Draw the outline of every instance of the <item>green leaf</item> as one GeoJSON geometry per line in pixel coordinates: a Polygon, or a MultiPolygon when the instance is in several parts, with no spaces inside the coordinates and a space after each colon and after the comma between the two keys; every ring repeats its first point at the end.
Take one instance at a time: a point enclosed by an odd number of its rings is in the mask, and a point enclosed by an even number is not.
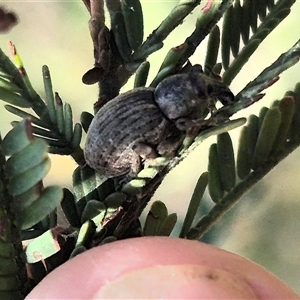
{"type": "Polygon", "coordinates": [[[222,62],[225,69],[226,70],[223,77],[224,82],[229,85],[261,43],[281,22],[290,12],[290,7],[297,1],[293,0],[280,0],[274,5],[269,6],[269,2],[265,1],[244,0],[242,8],[239,1],[236,0],[234,6],[228,9],[225,15],[224,19],[222,35],[222,62]],[[245,44],[241,50],[239,48],[240,34],[245,44]],[[235,58],[230,64],[230,50],[235,58]],[[258,17],[262,20],[261,24],[257,28],[257,21],[258,17]],[[251,26],[253,34],[249,40],[249,30],[251,26]],[[268,7],[268,13],[266,13],[268,7]]]}
{"type": "Polygon", "coordinates": [[[11,113],[12,113],[24,119],[30,119],[32,123],[38,126],[42,127],[46,124],[45,123],[31,114],[28,113],[13,106],[9,105],[5,105],[5,109],[11,113]]]}
{"type": "Polygon", "coordinates": [[[18,152],[30,144],[33,138],[30,120],[29,119],[25,119],[10,131],[8,133],[5,137],[2,142],[2,151],[3,155],[7,156],[12,155],[18,152]]]}
{"type": "Polygon", "coordinates": [[[267,112],[262,124],[258,137],[253,158],[252,163],[252,169],[255,170],[261,167],[265,161],[266,161],[270,154],[276,138],[278,130],[280,126],[281,120],[281,114],[279,108],[271,108],[267,112]]]}
{"type": "Polygon", "coordinates": [[[103,203],[97,200],[93,200],[88,201],[82,213],[81,218],[81,223],[83,223],[91,219],[92,219],[100,214],[102,215],[102,219],[105,217],[106,207],[103,203]]]}
{"type": "Polygon", "coordinates": [[[204,172],[199,178],[196,184],[196,186],[193,192],[192,198],[191,198],[185,218],[182,227],[179,237],[184,238],[189,230],[190,230],[192,223],[198,210],[206,188],[208,183],[209,176],[208,172],[204,172]]]}
{"type": "Polygon", "coordinates": [[[127,36],[128,41],[133,51],[137,50],[142,43],[143,39],[144,26],[143,23],[143,14],[141,4],[139,0],[123,0],[121,1],[122,7],[122,11],[124,18],[127,36]]]}
{"type": "Polygon", "coordinates": [[[8,177],[13,177],[21,173],[23,173],[36,166],[46,159],[47,155],[47,150],[48,146],[47,143],[40,139],[34,139],[29,145],[24,148],[19,152],[9,158],[6,163],[6,173],[8,177]]]}
{"type": "Polygon", "coordinates": [[[159,236],[170,236],[176,224],[177,220],[177,214],[175,213],[171,213],[173,214],[168,215],[162,223],[158,229],[156,235],[159,236]]]}
{"type": "MultiPolygon", "coordinates": [[[[94,117],[92,114],[87,112],[83,111],[81,115],[80,122],[81,120],[82,127],[85,132],[87,132],[90,125],[94,117]]],[[[71,127],[71,133],[72,131],[72,125],[71,127]]]]}
{"type": "Polygon", "coordinates": [[[33,186],[43,179],[50,169],[50,161],[48,157],[45,157],[44,160],[34,167],[22,173],[18,174],[10,179],[8,189],[11,195],[16,196],[21,194],[25,192],[31,188],[33,186]]]}
{"type": "Polygon", "coordinates": [[[218,54],[219,50],[220,40],[220,30],[218,26],[216,24],[211,31],[209,35],[208,44],[206,53],[205,64],[204,63],[205,69],[208,65],[211,69],[212,68],[216,65],[217,61],[218,54]]]}
{"type": "Polygon", "coordinates": [[[16,93],[11,92],[11,91],[4,88],[0,87],[0,99],[10,104],[18,106],[24,108],[29,108],[31,105],[29,101],[21,95],[16,93]]]}
{"type": "Polygon", "coordinates": [[[244,179],[248,176],[251,170],[250,162],[250,158],[248,148],[248,127],[244,126],[241,131],[239,139],[238,147],[237,160],[237,174],[239,178],[243,180],[244,179]]]}
{"type": "Polygon", "coordinates": [[[61,205],[62,209],[67,219],[71,226],[78,227],[80,227],[81,223],[80,217],[78,214],[75,202],[75,198],[73,194],[67,189],[65,188],[64,190],[63,188],[64,196],[61,203],[61,205]]]}
{"type": "Polygon", "coordinates": [[[81,141],[82,135],[82,128],[80,124],[78,123],[76,123],[74,127],[74,130],[71,142],[71,146],[73,150],[74,149],[78,148],[81,141]]]}
{"type": "MultiPolygon", "coordinates": [[[[22,91],[22,89],[16,85],[10,80],[8,80],[2,77],[0,73],[0,88],[10,91],[10,92],[20,94],[22,91]]],[[[13,78],[8,78],[11,79],[13,78]]]]}
{"type": "Polygon", "coordinates": [[[64,120],[65,124],[64,129],[64,134],[67,141],[71,141],[72,140],[73,132],[73,116],[71,106],[67,103],[65,103],[64,108],[64,120]]]}
{"type": "Polygon", "coordinates": [[[264,119],[266,115],[269,110],[269,108],[267,107],[262,107],[259,112],[258,124],[259,128],[259,130],[262,126],[264,119]]]}
{"type": "Polygon", "coordinates": [[[45,64],[42,68],[43,77],[47,103],[47,107],[50,118],[53,124],[57,124],[56,111],[54,95],[52,87],[52,83],[49,69],[45,64]]]}
{"type": "Polygon", "coordinates": [[[63,103],[58,93],[55,93],[56,112],[56,120],[57,126],[59,133],[63,134],[64,132],[65,122],[64,118],[64,114],[63,103]]]}
{"type": "Polygon", "coordinates": [[[55,234],[55,229],[50,229],[38,237],[31,241],[28,245],[25,250],[26,258],[27,263],[35,263],[45,259],[53,255],[59,251],[60,251],[60,247],[56,237],[55,234]]]}
{"type": "Polygon", "coordinates": [[[113,33],[113,36],[119,52],[123,60],[123,61],[127,62],[130,61],[130,58],[132,50],[129,43],[128,39],[128,35],[126,31],[124,16],[122,12],[120,2],[116,1],[118,2],[107,1],[106,4],[110,15],[111,21],[111,29],[113,33]]]}
{"type": "Polygon", "coordinates": [[[235,164],[233,147],[231,139],[229,134],[227,132],[221,134],[217,136],[218,159],[220,176],[222,187],[223,190],[228,192],[229,191],[235,186],[236,181],[235,168],[235,164]]]}
{"type": "Polygon", "coordinates": [[[148,61],[144,61],[139,67],[136,72],[134,84],[134,88],[146,86],[146,84],[149,72],[150,67],[150,63],[148,61]]]}
{"type": "Polygon", "coordinates": [[[31,227],[36,224],[43,219],[58,206],[61,201],[63,197],[63,192],[61,188],[56,186],[52,186],[45,188],[40,197],[18,215],[20,225],[23,230],[27,229],[31,227]]]}
{"type": "Polygon", "coordinates": [[[274,155],[284,148],[284,144],[286,143],[288,135],[291,125],[295,111],[295,107],[294,98],[292,97],[286,96],[288,97],[285,97],[279,102],[278,107],[281,113],[281,121],[274,144],[271,155],[274,155]]]}
{"type": "Polygon", "coordinates": [[[217,144],[213,144],[210,146],[209,155],[208,170],[209,174],[208,189],[211,197],[213,201],[217,203],[222,199],[224,192],[221,181],[220,172],[220,166],[218,160],[218,151],[217,144]]]}
{"type": "Polygon", "coordinates": [[[221,40],[222,52],[221,50],[222,58],[222,63],[225,70],[227,70],[229,66],[230,62],[230,46],[231,32],[231,28],[233,28],[232,24],[233,14],[233,7],[231,6],[226,12],[224,16],[222,33],[221,40]]]}
{"type": "Polygon", "coordinates": [[[43,185],[42,181],[40,182],[29,189],[23,193],[17,196],[15,200],[16,206],[15,210],[17,214],[19,211],[30,205],[39,198],[43,190],[43,185]]]}
{"type": "Polygon", "coordinates": [[[96,227],[93,221],[91,220],[87,220],[81,227],[78,236],[75,248],[76,250],[76,247],[81,246],[87,247],[89,245],[90,241],[96,230],[96,227]]]}
{"type": "Polygon", "coordinates": [[[144,227],[143,231],[145,236],[152,236],[157,235],[157,233],[160,227],[164,221],[168,216],[168,211],[164,203],[160,201],[155,201],[152,205],[149,212],[148,213],[146,218],[144,227]]]}

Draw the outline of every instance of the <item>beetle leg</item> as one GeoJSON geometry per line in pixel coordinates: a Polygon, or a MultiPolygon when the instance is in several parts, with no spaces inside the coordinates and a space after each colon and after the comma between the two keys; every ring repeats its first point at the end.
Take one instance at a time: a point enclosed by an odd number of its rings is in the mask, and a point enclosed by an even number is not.
{"type": "Polygon", "coordinates": [[[156,158],[158,155],[155,149],[149,145],[146,144],[141,142],[137,142],[132,146],[132,150],[136,153],[141,157],[144,159],[147,159],[156,158]]]}
{"type": "Polygon", "coordinates": [[[169,156],[174,157],[175,155],[176,150],[178,149],[182,142],[184,137],[183,135],[178,135],[176,136],[171,136],[167,138],[158,145],[157,148],[158,153],[162,156],[169,156]]]}

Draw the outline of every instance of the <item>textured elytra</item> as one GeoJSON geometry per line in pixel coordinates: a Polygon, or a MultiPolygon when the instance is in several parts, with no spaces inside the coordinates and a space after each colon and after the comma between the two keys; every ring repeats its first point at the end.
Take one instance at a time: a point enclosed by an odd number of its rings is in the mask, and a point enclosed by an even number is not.
{"type": "Polygon", "coordinates": [[[234,101],[234,97],[227,86],[217,80],[204,76],[201,66],[197,65],[192,67],[189,73],[174,75],[162,81],[156,88],[137,88],[116,97],[103,106],[94,117],[87,134],[85,149],[85,156],[87,164],[95,170],[108,177],[117,177],[128,173],[132,176],[136,175],[140,169],[142,160],[162,156],[170,156],[174,155],[182,140],[184,134],[194,127],[200,128],[208,112],[215,110],[215,103],[218,99],[224,104],[230,104],[234,101]]]}
{"type": "Polygon", "coordinates": [[[88,131],[85,149],[85,157],[88,165],[102,174],[108,177],[120,176],[131,171],[134,173],[138,171],[140,163],[141,156],[149,157],[159,155],[164,155],[173,151],[177,148],[180,137],[180,133],[169,120],[166,119],[154,101],[153,88],[138,88],[121,95],[110,101],[102,108],[98,111],[93,120],[88,131]],[[168,143],[169,137],[172,142],[168,143]]]}

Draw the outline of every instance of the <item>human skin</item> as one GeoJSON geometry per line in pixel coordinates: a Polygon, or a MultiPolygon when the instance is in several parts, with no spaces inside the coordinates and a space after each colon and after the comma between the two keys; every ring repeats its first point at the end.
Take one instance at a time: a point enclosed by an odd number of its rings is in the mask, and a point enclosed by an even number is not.
{"type": "Polygon", "coordinates": [[[175,238],[159,237],[143,237],[115,242],[91,249],[75,257],[52,272],[27,296],[26,300],[59,299],[170,299],[300,299],[298,295],[276,277],[258,265],[244,258],[216,247],[199,242],[175,238]]]}

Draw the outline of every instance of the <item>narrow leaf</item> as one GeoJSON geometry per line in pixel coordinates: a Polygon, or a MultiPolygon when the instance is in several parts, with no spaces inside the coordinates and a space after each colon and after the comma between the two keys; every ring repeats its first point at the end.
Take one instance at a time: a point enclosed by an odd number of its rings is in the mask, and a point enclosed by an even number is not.
{"type": "Polygon", "coordinates": [[[288,134],[293,118],[294,113],[295,111],[295,107],[294,98],[292,97],[286,96],[288,97],[285,97],[280,101],[278,106],[281,113],[281,121],[274,144],[274,146],[271,154],[274,155],[279,152],[283,148],[285,143],[286,143],[288,134]]]}
{"type": "Polygon", "coordinates": [[[235,186],[236,179],[235,170],[235,164],[233,147],[231,139],[229,134],[227,133],[221,133],[223,134],[217,136],[217,147],[219,167],[220,176],[222,187],[223,190],[228,192],[229,191],[235,186]]]}
{"type": "Polygon", "coordinates": [[[82,246],[87,247],[89,244],[93,235],[94,235],[96,228],[96,227],[93,221],[89,220],[88,219],[81,227],[78,236],[76,244],[76,248],[78,246],[82,246]]]}
{"type": "Polygon", "coordinates": [[[202,199],[207,185],[208,183],[209,174],[205,171],[199,178],[196,184],[192,197],[190,201],[184,221],[182,227],[179,237],[184,238],[189,230],[190,230],[191,226],[201,202],[202,199]]]}
{"type": "Polygon", "coordinates": [[[2,87],[0,87],[0,100],[2,100],[10,104],[20,107],[25,108],[29,108],[31,105],[29,101],[21,95],[10,91],[2,87]]]}
{"type": "Polygon", "coordinates": [[[237,174],[240,179],[243,180],[249,175],[251,170],[249,153],[248,146],[248,138],[249,140],[248,133],[248,127],[244,126],[241,131],[239,139],[238,147],[237,160],[237,174]]]}
{"type": "Polygon", "coordinates": [[[28,113],[13,106],[9,105],[5,105],[5,109],[11,113],[12,113],[24,119],[26,118],[30,119],[32,123],[36,125],[41,127],[45,127],[45,125],[49,125],[32,115],[28,113]]]}
{"type": "Polygon", "coordinates": [[[80,227],[81,224],[80,217],[78,214],[76,206],[75,201],[74,195],[67,189],[63,189],[63,191],[64,195],[61,204],[62,209],[66,218],[70,224],[72,226],[76,227],[80,227]]]}
{"type": "Polygon", "coordinates": [[[56,112],[56,117],[58,130],[61,135],[64,131],[64,116],[63,107],[63,103],[58,93],[55,93],[56,112]]]}
{"type": "Polygon", "coordinates": [[[245,45],[247,43],[249,39],[250,25],[250,12],[249,14],[251,2],[253,0],[244,0],[243,3],[241,15],[241,23],[240,28],[242,39],[245,45]]]}
{"type": "MultiPolygon", "coordinates": [[[[94,117],[92,114],[87,112],[83,111],[81,115],[80,120],[82,127],[85,132],[87,132],[90,125],[94,117]]],[[[72,126],[71,127],[72,129],[72,126]]]]}
{"type": "Polygon", "coordinates": [[[176,224],[177,220],[177,214],[175,213],[168,215],[166,219],[162,222],[161,226],[159,227],[156,235],[159,236],[170,236],[176,224]]]}
{"type": "Polygon", "coordinates": [[[71,106],[67,103],[65,103],[64,108],[64,121],[65,125],[64,128],[64,134],[67,141],[69,142],[72,140],[73,132],[73,116],[71,106]]]}
{"type": "Polygon", "coordinates": [[[55,101],[52,86],[52,82],[51,80],[49,68],[45,65],[42,68],[42,69],[44,84],[45,91],[47,103],[47,107],[50,118],[53,123],[56,124],[57,120],[56,118],[56,114],[55,101]]]}
{"type": "Polygon", "coordinates": [[[222,34],[221,40],[221,44],[222,48],[221,47],[222,61],[223,67],[226,71],[228,69],[230,62],[230,45],[231,33],[233,14],[233,8],[232,6],[227,9],[227,10],[224,16],[222,34]]]}
{"type": "Polygon", "coordinates": [[[146,86],[147,79],[148,77],[150,67],[150,63],[148,61],[144,61],[139,67],[136,72],[134,83],[134,88],[146,86]]]}
{"type": "Polygon", "coordinates": [[[205,64],[204,63],[205,69],[208,65],[211,69],[212,68],[216,65],[219,50],[220,42],[220,30],[218,26],[216,24],[211,31],[209,35],[208,44],[206,53],[205,64]]]}
{"type": "Polygon", "coordinates": [[[18,94],[22,92],[22,89],[16,85],[10,80],[4,79],[0,74],[0,88],[6,89],[7,90],[13,93],[18,93],[18,94]]]}
{"type": "Polygon", "coordinates": [[[78,148],[81,141],[82,135],[82,128],[80,124],[78,123],[76,123],[74,127],[74,130],[71,142],[72,149],[74,149],[74,150],[78,148]]]}
{"type": "Polygon", "coordinates": [[[231,32],[230,39],[230,43],[233,56],[235,57],[237,56],[239,52],[240,42],[240,34],[242,19],[242,9],[239,0],[235,0],[234,7],[233,5],[232,22],[231,32]]]}
{"type": "Polygon", "coordinates": [[[269,110],[269,108],[267,107],[262,107],[259,112],[258,120],[258,124],[259,128],[260,129],[263,123],[264,119],[266,115],[269,110]]]}
{"type": "Polygon", "coordinates": [[[256,1],[251,0],[253,1],[249,1],[251,2],[250,10],[249,14],[250,12],[250,25],[253,32],[256,32],[257,28],[257,8],[258,4],[256,3],[259,1],[254,0],[256,1]]]}
{"type": "Polygon", "coordinates": [[[267,0],[259,0],[261,1],[257,1],[257,12],[259,16],[260,21],[263,21],[265,19],[266,15],[267,4],[267,0]]]}
{"type": "Polygon", "coordinates": [[[133,51],[137,50],[142,43],[143,39],[144,28],[143,19],[143,15],[142,8],[141,4],[139,0],[122,0],[122,11],[124,18],[126,30],[128,41],[130,46],[133,51]]]}
{"type": "Polygon", "coordinates": [[[263,164],[268,158],[273,146],[280,124],[281,120],[281,114],[279,108],[272,108],[268,110],[268,111],[265,117],[259,133],[252,162],[252,169],[255,170],[262,166],[263,164]]]}
{"type": "Polygon", "coordinates": [[[250,161],[252,161],[256,145],[259,132],[259,118],[255,115],[250,115],[250,116],[248,119],[247,129],[248,133],[248,152],[250,161]]]}
{"type": "MultiPolygon", "coordinates": [[[[130,61],[130,56],[132,51],[128,40],[128,37],[125,24],[124,17],[121,11],[113,11],[115,12],[110,11],[109,6],[107,5],[108,8],[110,12],[111,20],[111,26],[116,45],[117,45],[118,50],[123,60],[123,61],[127,62],[130,61]]],[[[106,3],[108,4],[108,1],[106,3]]]]}
{"type": "Polygon", "coordinates": [[[220,173],[218,159],[218,153],[217,144],[212,144],[209,151],[209,155],[208,170],[209,174],[208,189],[211,197],[214,202],[217,203],[222,199],[224,192],[222,188],[221,178],[220,177],[220,173]]]}
{"type": "Polygon", "coordinates": [[[167,218],[168,214],[167,208],[166,207],[164,203],[160,201],[155,201],[152,205],[149,212],[148,213],[146,218],[144,227],[143,232],[145,236],[153,236],[157,234],[158,229],[161,225],[163,221],[167,218]]]}

